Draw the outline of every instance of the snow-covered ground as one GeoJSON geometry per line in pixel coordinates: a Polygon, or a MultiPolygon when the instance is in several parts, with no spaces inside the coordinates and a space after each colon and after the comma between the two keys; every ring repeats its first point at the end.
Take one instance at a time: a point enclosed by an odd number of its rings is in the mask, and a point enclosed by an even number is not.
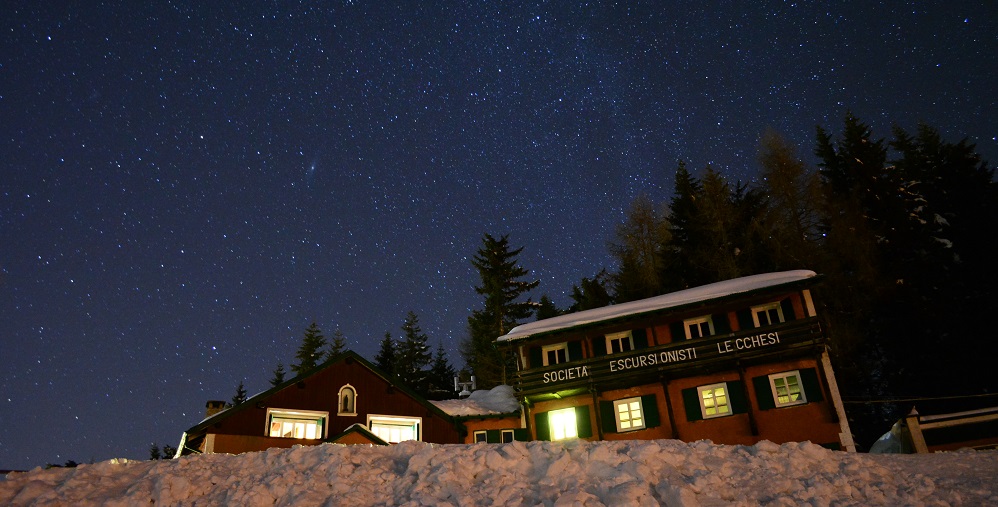
{"type": "Polygon", "coordinates": [[[706,442],[686,443],[671,440],[602,442],[518,442],[502,444],[439,445],[411,442],[385,447],[326,445],[232,455],[202,455],[164,461],[111,461],[65,469],[59,468],[11,474],[0,482],[0,505],[241,505],[667,505],[676,506],[781,505],[998,505],[998,451],[973,451],[923,455],[879,455],[833,452],[809,443],[777,444],[763,442],[753,446],[720,446],[706,442]]]}

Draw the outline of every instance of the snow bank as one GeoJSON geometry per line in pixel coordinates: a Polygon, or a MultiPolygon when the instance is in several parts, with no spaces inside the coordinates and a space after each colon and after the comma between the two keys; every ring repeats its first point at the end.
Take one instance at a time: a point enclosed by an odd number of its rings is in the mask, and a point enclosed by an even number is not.
{"type": "Polygon", "coordinates": [[[0,482],[0,505],[233,505],[256,506],[287,505],[656,505],[689,506],[754,505],[998,505],[998,451],[913,455],[875,455],[833,452],[809,443],[775,444],[766,441],[752,446],[720,446],[704,441],[689,444],[674,440],[600,442],[517,442],[502,444],[439,445],[411,442],[385,447],[326,445],[232,455],[201,455],[165,461],[111,461],[69,469],[51,469],[12,474],[0,482]]]}
{"type": "Polygon", "coordinates": [[[513,388],[507,385],[499,385],[490,390],[477,390],[473,392],[465,399],[430,401],[436,406],[451,416],[463,416],[509,414],[520,410],[513,388]]]}

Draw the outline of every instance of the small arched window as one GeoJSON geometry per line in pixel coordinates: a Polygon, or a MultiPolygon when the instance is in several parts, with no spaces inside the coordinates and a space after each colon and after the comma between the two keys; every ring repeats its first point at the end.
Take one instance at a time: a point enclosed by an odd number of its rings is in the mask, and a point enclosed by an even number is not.
{"type": "Polygon", "coordinates": [[[356,415],[356,390],[348,384],[342,387],[339,391],[338,398],[339,398],[338,407],[338,415],[356,415]]]}

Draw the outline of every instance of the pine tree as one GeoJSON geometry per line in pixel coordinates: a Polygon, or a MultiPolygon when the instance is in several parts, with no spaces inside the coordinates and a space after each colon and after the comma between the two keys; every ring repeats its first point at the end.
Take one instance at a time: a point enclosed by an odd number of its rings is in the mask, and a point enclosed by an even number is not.
{"type": "Polygon", "coordinates": [[[236,393],[231,400],[231,405],[234,406],[238,405],[246,401],[247,397],[247,393],[244,387],[243,381],[240,381],[237,387],[236,393]]]}
{"type": "Polygon", "coordinates": [[[414,312],[409,311],[402,326],[403,338],[396,351],[395,372],[399,377],[401,381],[413,388],[418,392],[426,393],[426,368],[430,363],[432,359],[431,353],[427,344],[428,338],[419,326],[418,316],[414,312]]]}
{"type": "Polygon", "coordinates": [[[579,285],[573,285],[571,296],[573,303],[569,308],[567,312],[575,312],[604,307],[613,303],[613,299],[608,288],[610,284],[610,276],[604,268],[592,278],[583,278],[579,285]]]}
{"type": "MultiPolygon", "coordinates": [[[[675,175],[674,192],[670,202],[667,228],[669,232],[668,241],[662,252],[664,272],[660,290],[662,293],[685,289],[705,283],[696,268],[696,248],[707,243],[702,237],[702,227],[700,223],[699,200],[703,192],[701,182],[689,173],[684,162],[680,160],[675,175]]],[[[622,302],[618,293],[616,302],[622,302]]]]}
{"type": "Polygon", "coordinates": [[[536,320],[543,320],[561,315],[561,312],[550,298],[545,294],[539,299],[536,310],[536,320]]]}
{"type": "Polygon", "coordinates": [[[275,387],[281,384],[285,381],[286,372],[283,363],[279,362],[273,373],[273,376],[270,380],[270,384],[275,387]]]}
{"type": "Polygon", "coordinates": [[[327,341],[314,321],[305,331],[302,343],[295,356],[298,363],[291,366],[292,371],[299,375],[317,366],[324,357],[325,352],[323,349],[327,346],[327,341]]]}
{"type": "Polygon", "coordinates": [[[617,226],[614,242],[610,246],[610,252],[618,261],[618,271],[614,277],[614,289],[617,301],[624,302],[655,296],[662,293],[661,279],[663,272],[662,247],[669,240],[665,219],[646,195],[640,193],[631,204],[625,222],[617,226]]]}
{"type": "Polygon", "coordinates": [[[150,448],[150,460],[159,460],[163,457],[161,453],[160,449],[154,442],[150,448]]]}
{"type": "Polygon", "coordinates": [[[381,342],[379,351],[375,358],[375,363],[378,368],[387,373],[392,375],[396,375],[396,367],[397,347],[396,343],[392,338],[390,332],[386,332],[381,342]]]}
{"type": "Polygon", "coordinates": [[[510,249],[508,235],[497,239],[485,233],[482,246],[471,261],[480,274],[481,284],[474,289],[485,298],[483,308],[474,311],[468,319],[468,337],[461,343],[461,352],[468,366],[472,371],[480,388],[488,389],[507,381],[509,374],[516,368],[511,356],[495,348],[495,341],[533,313],[535,305],[529,298],[520,302],[521,297],[539,285],[539,281],[521,281],[529,272],[518,264],[517,257],[523,249],[510,249]]]}
{"type": "Polygon", "coordinates": [[[334,332],[330,344],[330,348],[327,355],[327,358],[331,359],[346,350],[346,340],[344,335],[338,327],[334,332]]]}
{"type": "Polygon", "coordinates": [[[456,376],[457,372],[449,362],[443,344],[439,343],[431,366],[429,372],[428,381],[428,398],[437,400],[455,398],[457,395],[453,388],[453,380],[456,376]]]}

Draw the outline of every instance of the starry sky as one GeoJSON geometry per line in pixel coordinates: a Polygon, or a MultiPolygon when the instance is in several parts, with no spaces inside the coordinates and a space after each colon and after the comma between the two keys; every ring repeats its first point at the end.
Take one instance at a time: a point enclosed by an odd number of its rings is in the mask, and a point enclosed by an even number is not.
{"type": "Polygon", "coordinates": [[[146,460],[151,443],[177,445],[184,430],[202,420],[205,400],[231,398],[241,380],[251,395],[265,389],[277,363],[290,364],[305,328],[314,320],[327,335],[340,328],[352,349],[371,359],[386,330],[397,336],[407,311],[415,311],[432,345],[443,344],[458,367],[467,317],[480,303],[471,261],[484,233],[508,235],[543,293],[567,307],[571,285],[613,264],[606,245],[636,194],[667,200],[678,159],[696,172],[709,164],[732,181],[756,182],[758,139],[767,127],[783,133],[811,164],[816,124],[837,132],[850,110],[885,137],[894,122],[912,131],[920,121],[935,126],[950,141],[968,137],[987,160],[998,161],[995,78],[998,73],[998,6],[992,2],[758,2],[536,2],[244,1],[236,2],[6,2],[0,28],[0,470],[125,457],[146,460]]]}

